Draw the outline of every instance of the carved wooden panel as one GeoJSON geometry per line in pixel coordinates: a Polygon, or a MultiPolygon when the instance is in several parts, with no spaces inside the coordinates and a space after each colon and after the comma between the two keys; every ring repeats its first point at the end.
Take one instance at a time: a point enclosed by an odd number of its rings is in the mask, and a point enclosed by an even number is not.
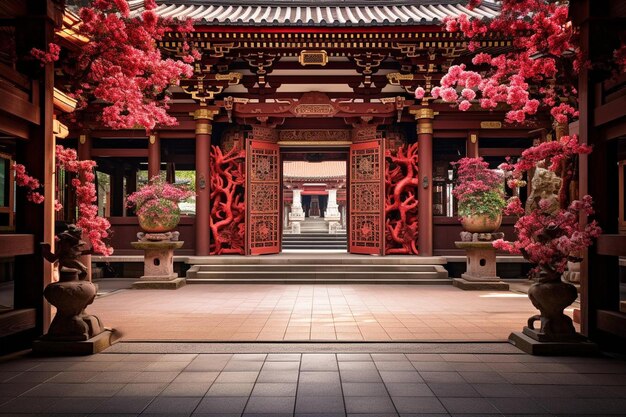
{"type": "Polygon", "coordinates": [[[384,166],[384,146],[381,140],[372,141],[353,144],[350,149],[350,200],[349,247],[351,253],[370,254],[384,254],[383,216],[384,212],[383,200],[384,180],[383,174],[384,166]]]}
{"type": "Polygon", "coordinates": [[[248,205],[246,227],[247,225],[247,253],[252,255],[278,253],[280,249],[280,223],[281,219],[280,206],[280,194],[281,170],[279,145],[250,139],[247,141],[246,174],[247,179],[246,200],[248,205]]]}

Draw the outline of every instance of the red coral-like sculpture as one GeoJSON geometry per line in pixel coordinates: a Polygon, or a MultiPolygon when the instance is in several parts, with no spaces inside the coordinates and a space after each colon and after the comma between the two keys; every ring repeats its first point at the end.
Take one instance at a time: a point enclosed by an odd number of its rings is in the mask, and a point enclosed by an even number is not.
{"type": "Polygon", "coordinates": [[[385,204],[386,240],[385,254],[418,254],[417,242],[418,230],[418,202],[417,197],[419,181],[418,176],[418,143],[400,146],[396,151],[387,150],[386,155],[385,178],[385,189],[386,193],[385,204]]]}
{"type": "Polygon", "coordinates": [[[210,198],[212,202],[210,221],[210,227],[212,238],[211,255],[234,254],[245,254],[245,215],[244,190],[245,151],[241,150],[236,147],[224,154],[218,146],[212,146],[211,157],[210,190],[210,198]]]}

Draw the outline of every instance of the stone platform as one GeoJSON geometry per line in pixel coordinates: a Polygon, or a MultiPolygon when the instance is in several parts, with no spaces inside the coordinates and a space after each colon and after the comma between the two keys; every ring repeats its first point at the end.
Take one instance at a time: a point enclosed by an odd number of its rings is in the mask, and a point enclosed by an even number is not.
{"type": "Polygon", "coordinates": [[[594,343],[586,341],[556,342],[545,342],[539,341],[521,332],[512,332],[508,339],[510,343],[526,353],[533,355],[546,356],[580,356],[595,355],[599,353],[598,346],[594,343]]]}
{"type": "Polygon", "coordinates": [[[60,341],[41,339],[34,341],[32,347],[34,354],[49,355],[79,356],[86,355],[90,355],[101,352],[111,346],[111,338],[113,331],[106,329],[101,333],[85,341],[60,341]]]}
{"type": "Polygon", "coordinates": [[[469,280],[465,279],[466,274],[462,274],[462,278],[453,278],[452,284],[456,287],[463,290],[468,290],[483,291],[487,290],[498,291],[509,291],[509,284],[502,281],[483,281],[469,280]]]}

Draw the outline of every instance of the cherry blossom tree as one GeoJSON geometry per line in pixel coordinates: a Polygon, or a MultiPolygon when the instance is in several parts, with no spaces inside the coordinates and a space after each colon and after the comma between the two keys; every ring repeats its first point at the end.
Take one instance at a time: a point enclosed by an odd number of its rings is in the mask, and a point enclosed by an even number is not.
{"type": "MultiPolygon", "coordinates": [[[[182,59],[164,57],[157,44],[166,33],[175,30],[184,37],[194,29],[191,21],[177,22],[159,17],[155,12],[156,0],[144,0],[145,10],[139,15],[131,15],[127,0],[92,0],[89,6],[81,8],[78,13],[82,21],[75,29],[77,33],[89,39],[78,51],[67,51],[66,57],[59,62],[70,83],[70,94],[79,100],[79,109],[83,109],[95,100],[101,103],[101,120],[106,126],[116,129],[142,127],[149,131],[160,125],[176,125],[178,120],[167,113],[169,98],[167,92],[168,87],[178,84],[181,78],[192,76],[193,68],[190,64],[201,56],[187,41],[183,42],[182,59]]],[[[32,49],[31,54],[45,63],[59,59],[61,50],[57,44],[50,44],[47,51],[32,49]]]]}

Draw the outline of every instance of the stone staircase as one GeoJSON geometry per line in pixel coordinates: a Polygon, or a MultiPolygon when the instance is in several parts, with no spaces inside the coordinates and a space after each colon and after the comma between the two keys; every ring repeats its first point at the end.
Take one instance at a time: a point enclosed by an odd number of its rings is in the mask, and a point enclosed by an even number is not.
{"type": "Polygon", "coordinates": [[[324,254],[323,256],[315,254],[282,254],[265,256],[246,256],[195,257],[193,264],[187,273],[187,283],[299,283],[315,283],[338,284],[346,283],[450,285],[452,281],[443,265],[447,261],[440,257],[387,256],[383,257],[377,256],[338,254],[324,254]]]}
{"type": "Polygon", "coordinates": [[[347,236],[345,230],[335,234],[328,234],[328,223],[322,218],[308,218],[300,224],[301,234],[284,233],[282,241],[282,250],[301,250],[305,251],[326,250],[338,250],[347,251],[347,236]]]}

